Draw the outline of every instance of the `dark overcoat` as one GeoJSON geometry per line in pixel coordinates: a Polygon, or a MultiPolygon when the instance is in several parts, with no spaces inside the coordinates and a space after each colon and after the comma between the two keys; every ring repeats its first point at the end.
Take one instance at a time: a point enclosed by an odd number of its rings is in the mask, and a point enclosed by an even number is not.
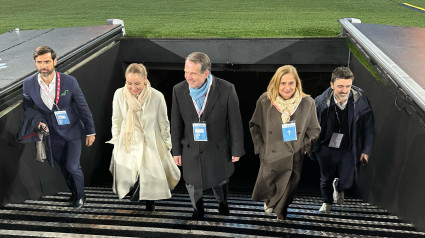
{"type": "MultiPolygon", "coordinates": [[[[356,165],[359,165],[361,153],[364,153],[370,156],[371,155],[374,141],[374,131],[375,121],[373,111],[369,101],[367,97],[362,89],[352,85],[350,95],[353,99],[353,111],[349,110],[348,113],[348,124],[351,147],[352,157],[356,165]]],[[[327,146],[322,143],[327,140],[325,137],[327,130],[331,130],[334,128],[331,128],[326,125],[327,119],[327,115],[329,111],[330,102],[333,98],[334,93],[331,87],[330,87],[320,95],[315,98],[316,107],[318,120],[323,129],[318,140],[313,149],[313,154],[320,151],[321,146],[327,146]]],[[[358,169],[355,165],[355,171],[357,175],[358,169]]]]}
{"type": "Polygon", "coordinates": [[[272,105],[265,92],[257,101],[256,107],[252,118],[249,123],[250,130],[254,146],[255,154],[259,154],[260,160],[260,167],[257,179],[252,196],[252,200],[267,200],[267,205],[274,208],[274,212],[278,215],[286,212],[287,205],[290,203],[295,189],[300,179],[304,155],[305,152],[310,150],[312,142],[319,136],[320,128],[316,115],[316,108],[313,99],[309,96],[303,97],[295,112],[289,119],[296,122],[297,141],[283,142],[281,113],[272,105]]]}
{"type": "Polygon", "coordinates": [[[199,120],[193,101],[189,93],[189,86],[186,81],[180,82],[174,86],[173,91],[171,118],[172,156],[182,156],[183,176],[186,182],[198,188],[206,189],[219,184],[228,179],[232,174],[234,170],[234,166],[231,160],[231,156],[241,156],[245,154],[244,145],[243,126],[239,108],[239,102],[234,85],[222,79],[213,76],[211,88],[207,98],[205,109],[199,120]],[[194,141],[192,123],[206,121],[208,142],[198,142],[194,141]]]}

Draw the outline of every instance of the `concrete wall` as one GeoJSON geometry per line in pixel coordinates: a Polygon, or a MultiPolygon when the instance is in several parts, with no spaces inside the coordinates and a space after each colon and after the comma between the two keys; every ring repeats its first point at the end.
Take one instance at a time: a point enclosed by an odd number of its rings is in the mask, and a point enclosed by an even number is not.
{"type": "MultiPolygon", "coordinates": [[[[396,95],[390,87],[375,79],[355,57],[351,57],[350,67],[353,71],[356,77],[354,84],[359,86],[366,92],[372,105],[374,111],[376,123],[375,130],[376,134],[373,152],[370,158],[370,163],[364,167],[360,168],[356,189],[364,200],[383,208],[398,216],[403,220],[412,222],[419,230],[425,230],[425,206],[422,205],[425,200],[425,193],[423,187],[423,181],[425,181],[425,175],[424,171],[425,167],[425,130],[417,120],[409,113],[405,110],[399,110],[395,105],[396,95]]],[[[403,105],[403,100],[398,99],[398,105],[403,105]]]]}

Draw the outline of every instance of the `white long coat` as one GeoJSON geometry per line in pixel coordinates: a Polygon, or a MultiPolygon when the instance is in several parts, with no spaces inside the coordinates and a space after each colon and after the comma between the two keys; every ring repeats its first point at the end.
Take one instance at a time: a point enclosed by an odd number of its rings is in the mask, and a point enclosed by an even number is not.
{"type": "Polygon", "coordinates": [[[115,91],[113,102],[112,129],[112,138],[108,143],[114,144],[113,152],[110,167],[110,171],[113,176],[113,190],[121,200],[126,195],[137,181],[139,176],[140,188],[139,200],[156,200],[170,198],[171,194],[170,190],[174,189],[180,178],[180,171],[174,161],[170,152],[171,148],[171,142],[170,129],[165,100],[162,93],[152,88],[151,96],[143,106],[143,113],[136,113],[135,130],[131,144],[130,153],[126,153],[122,144],[123,137],[128,107],[124,95],[124,88],[120,88],[115,91]]]}

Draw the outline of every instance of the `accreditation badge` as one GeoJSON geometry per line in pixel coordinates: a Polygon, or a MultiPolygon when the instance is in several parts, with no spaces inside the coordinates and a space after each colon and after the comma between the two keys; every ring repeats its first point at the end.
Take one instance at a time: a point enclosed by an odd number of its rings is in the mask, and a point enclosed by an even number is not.
{"type": "Polygon", "coordinates": [[[204,122],[199,122],[197,123],[193,123],[193,131],[194,141],[208,141],[207,136],[207,132],[206,123],[204,122]]]}
{"type": "Polygon", "coordinates": [[[282,126],[283,141],[286,142],[297,140],[296,127],[295,121],[291,121],[287,123],[283,123],[282,126]]]}
{"type": "Polygon", "coordinates": [[[338,133],[333,133],[331,138],[330,140],[329,147],[334,148],[340,148],[340,147],[344,134],[338,133]]]}
{"type": "Polygon", "coordinates": [[[62,111],[56,111],[54,112],[56,119],[58,123],[58,125],[65,125],[70,124],[70,122],[67,114],[65,110],[60,110],[62,111]]]}

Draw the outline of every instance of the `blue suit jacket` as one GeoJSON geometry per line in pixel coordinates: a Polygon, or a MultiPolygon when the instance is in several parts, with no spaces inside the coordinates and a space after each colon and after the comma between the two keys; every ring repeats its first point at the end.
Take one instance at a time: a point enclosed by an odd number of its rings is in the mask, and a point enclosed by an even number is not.
{"type": "MultiPolygon", "coordinates": [[[[38,74],[35,74],[24,79],[23,86],[23,106],[24,110],[36,110],[43,115],[44,121],[42,121],[48,125],[50,131],[55,133],[65,140],[68,141],[79,139],[86,135],[95,134],[94,124],[91,112],[83,94],[76,79],[72,76],[60,73],[60,95],[58,104],[59,110],[66,110],[68,116],[71,124],[65,125],[58,125],[54,112],[57,110],[54,106],[53,111],[45,105],[40,96],[40,86],[38,82],[38,74]]],[[[39,122],[34,122],[34,128],[37,127],[39,122]]]]}

